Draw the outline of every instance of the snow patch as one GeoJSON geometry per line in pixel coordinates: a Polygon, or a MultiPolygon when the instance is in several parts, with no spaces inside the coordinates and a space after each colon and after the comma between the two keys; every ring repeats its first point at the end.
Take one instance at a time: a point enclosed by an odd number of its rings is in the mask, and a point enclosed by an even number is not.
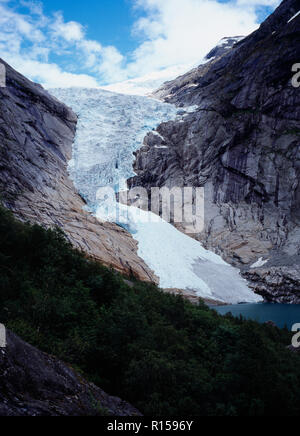
{"type": "Polygon", "coordinates": [[[235,43],[242,41],[244,38],[245,40],[245,36],[242,36],[238,37],[226,37],[221,39],[217,45],[217,47],[223,47],[231,45],[231,41],[235,41],[235,43]]]}
{"type": "Polygon", "coordinates": [[[152,130],[152,134],[155,134],[153,135],[160,137],[163,141],[164,139],[164,138],[158,131],[154,130],[153,132],[152,130]]]}
{"type": "Polygon", "coordinates": [[[269,259],[264,260],[262,257],[260,258],[259,259],[259,260],[252,265],[251,265],[250,269],[251,267],[252,269],[261,267],[268,263],[269,259]]]}
{"type": "Polygon", "coordinates": [[[187,84],[185,88],[191,88],[196,87],[199,85],[197,84],[189,84],[188,86],[187,84]]]}
{"type": "Polygon", "coordinates": [[[190,106],[184,107],[184,110],[187,114],[192,113],[193,113],[199,109],[199,106],[197,105],[192,105],[194,106],[190,106]]]}
{"type": "Polygon", "coordinates": [[[296,17],[300,15],[300,11],[299,11],[292,17],[291,18],[287,23],[288,24],[293,21],[296,17]]]}

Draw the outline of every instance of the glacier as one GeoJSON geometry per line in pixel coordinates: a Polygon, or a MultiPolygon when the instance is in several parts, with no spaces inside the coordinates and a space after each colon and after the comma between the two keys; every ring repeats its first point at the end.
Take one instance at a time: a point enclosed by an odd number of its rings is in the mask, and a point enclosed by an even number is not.
{"type": "MultiPolygon", "coordinates": [[[[65,88],[63,89],[49,89],[50,93],[73,109],[79,117],[72,158],[69,164],[69,172],[76,188],[86,201],[88,210],[101,220],[115,222],[129,230],[138,243],[138,254],[154,272],[160,281],[160,287],[166,289],[180,289],[188,291],[200,297],[233,304],[244,302],[258,302],[262,299],[247,287],[247,283],[240,275],[239,270],[229,265],[219,256],[205,249],[201,243],[182,233],[173,226],[152,213],[134,207],[118,203],[113,199],[99,198],[99,188],[110,188],[117,192],[127,187],[124,181],[133,176],[134,152],[142,146],[144,138],[148,132],[155,129],[161,122],[184,117],[185,108],[178,109],[174,106],[148,97],[119,94],[99,89],[65,88]]],[[[187,113],[195,108],[186,108],[187,113]]]]}
{"type": "Polygon", "coordinates": [[[76,187],[92,209],[95,210],[96,200],[96,194],[99,187],[108,186],[118,188],[120,180],[127,179],[135,175],[132,165],[134,160],[133,152],[140,148],[146,134],[163,121],[167,121],[176,117],[178,110],[175,106],[164,103],[157,100],[139,96],[132,96],[119,94],[99,89],[70,88],[50,89],[51,94],[72,108],[75,113],[79,116],[75,141],[73,147],[73,154],[72,159],[69,163],[69,173],[76,187]]]}

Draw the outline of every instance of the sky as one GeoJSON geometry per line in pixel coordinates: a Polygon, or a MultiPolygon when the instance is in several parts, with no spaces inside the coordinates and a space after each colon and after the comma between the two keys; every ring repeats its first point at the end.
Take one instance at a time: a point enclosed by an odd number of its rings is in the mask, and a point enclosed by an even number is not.
{"type": "Polygon", "coordinates": [[[97,87],[121,82],[159,72],[182,69],[195,65],[225,36],[247,35],[256,29],[259,25],[279,4],[280,0],[79,0],[45,0],[41,1],[21,0],[0,0],[0,57],[26,76],[47,88],[76,86],[89,87],[97,87]]]}

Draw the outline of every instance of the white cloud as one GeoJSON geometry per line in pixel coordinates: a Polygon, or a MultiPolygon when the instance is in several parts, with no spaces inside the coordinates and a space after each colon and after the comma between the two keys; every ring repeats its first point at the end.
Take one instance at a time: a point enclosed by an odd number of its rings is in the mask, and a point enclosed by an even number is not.
{"type": "Polygon", "coordinates": [[[62,70],[58,65],[49,63],[44,63],[28,59],[20,58],[12,58],[7,60],[16,70],[21,71],[25,76],[30,77],[34,76],[35,81],[36,81],[46,88],[55,88],[78,87],[94,88],[99,86],[97,80],[91,76],[84,74],[73,74],[62,70]]]}
{"type": "Polygon", "coordinates": [[[238,4],[242,6],[266,6],[274,8],[278,6],[281,2],[281,0],[238,0],[238,4]]]}
{"type": "Polygon", "coordinates": [[[101,62],[98,67],[98,72],[103,76],[107,78],[112,82],[117,81],[121,79],[125,79],[127,76],[126,71],[122,68],[122,64],[125,58],[122,56],[116,48],[112,46],[109,46],[102,49],[102,58],[101,62]]]}
{"type": "Polygon", "coordinates": [[[74,21],[66,22],[62,14],[58,12],[51,17],[44,16],[41,5],[33,2],[23,1],[22,5],[28,8],[29,14],[21,14],[9,6],[10,0],[0,0],[0,56],[23,74],[46,87],[65,87],[72,86],[95,87],[99,86],[99,81],[109,77],[115,80],[125,77],[120,73],[123,57],[115,47],[104,47],[98,42],[86,38],[86,30],[81,24],[74,21]],[[53,55],[57,58],[62,57],[64,68],[56,60],[56,63],[49,60],[53,55]]]}
{"type": "Polygon", "coordinates": [[[138,48],[126,57],[113,46],[103,46],[101,42],[88,39],[87,30],[81,23],[73,21],[66,22],[63,15],[60,11],[51,16],[46,16],[43,11],[42,4],[27,0],[20,0],[20,4],[28,9],[28,13],[19,13],[10,6],[10,0],[0,0],[0,56],[10,63],[22,73],[48,87],[65,86],[85,86],[89,87],[123,81],[167,69],[176,70],[176,66],[198,64],[208,51],[224,36],[247,35],[258,27],[256,9],[262,6],[274,8],[279,4],[279,0],[231,0],[226,3],[220,3],[216,0],[131,0],[133,6],[143,12],[143,16],[135,22],[132,32],[139,42],[138,48]]]}
{"type": "Polygon", "coordinates": [[[99,55],[101,55],[103,49],[100,43],[93,41],[84,39],[77,43],[77,47],[78,47],[84,52],[85,56],[84,64],[86,68],[91,69],[97,64],[98,59],[99,55]]]}
{"type": "Polygon", "coordinates": [[[84,30],[83,26],[79,23],[72,21],[68,22],[64,22],[63,15],[58,11],[55,15],[55,20],[50,26],[53,32],[53,37],[60,37],[64,39],[69,42],[80,41],[84,39],[84,30]]]}
{"type": "Polygon", "coordinates": [[[205,56],[208,51],[215,46],[222,37],[226,36],[247,35],[258,27],[257,17],[255,7],[259,4],[275,4],[279,1],[271,0],[263,0],[251,1],[238,0],[238,2],[220,3],[214,0],[135,0],[136,7],[145,10],[148,15],[137,21],[134,32],[144,37],[144,41],[134,53],[134,62],[127,66],[131,73],[146,73],[150,68],[155,69],[166,67],[180,63],[195,63],[205,56]]]}

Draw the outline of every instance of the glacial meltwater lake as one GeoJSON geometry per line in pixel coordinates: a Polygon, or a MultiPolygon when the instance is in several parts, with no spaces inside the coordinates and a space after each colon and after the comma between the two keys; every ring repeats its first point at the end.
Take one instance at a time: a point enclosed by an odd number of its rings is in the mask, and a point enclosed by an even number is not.
{"type": "Polygon", "coordinates": [[[212,308],[222,315],[226,315],[227,313],[231,312],[233,316],[238,317],[241,315],[245,318],[257,321],[261,323],[272,321],[280,328],[287,326],[290,331],[294,324],[300,323],[300,305],[271,304],[265,303],[257,303],[255,304],[242,304],[225,306],[213,307],[212,308]]]}

